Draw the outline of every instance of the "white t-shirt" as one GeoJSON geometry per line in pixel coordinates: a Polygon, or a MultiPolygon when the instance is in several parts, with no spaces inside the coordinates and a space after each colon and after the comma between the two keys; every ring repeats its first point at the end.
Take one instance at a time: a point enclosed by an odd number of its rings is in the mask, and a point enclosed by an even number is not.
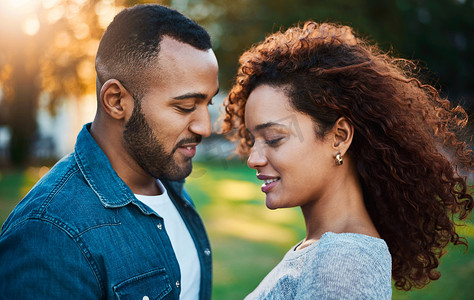
{"type": "Polygon", "coordinates": [[[169,196],[166,190],[159,180],[156,181],[163,192],[161,195],[149,196],[135,194],[136,198],[154,210],[157,214],[163,218],[165,227],[180,267],[181,277],[181,290],[180,299],[199,299],[200,283],[201,272],[200,268],[200,264],[196,248],[193,240],[181,216],[169,196]]]}

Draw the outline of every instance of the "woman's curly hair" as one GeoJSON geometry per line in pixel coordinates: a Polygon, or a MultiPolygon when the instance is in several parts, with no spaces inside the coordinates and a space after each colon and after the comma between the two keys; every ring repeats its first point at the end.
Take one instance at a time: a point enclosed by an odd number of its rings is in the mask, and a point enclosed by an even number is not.
{"type": "Polygon", "coordinates": [[[414,75],[415,64],[409,61],[395,58],[360,38],[356,38],[350,27],[324,23],[305,22],[304,26],[293,27],[283,32],[274,33],[242,55],[236,81],[224,103],[225,113],[222,124],[222,132],[239,141],[237,151],[240,155],[248,155],[250,146],[248,133],[245,128],[244,111],[249,94],[259,85],[285,86],[292,106],[295,110],[307,114],[318,124],[316,134],[323,137],[339,117],[344,117],[353,125],[355,132],[349,151],[354,160],[362,184],[365,204],[379,233],[388,245],[392,256],[392,276],[398,289],[421,288],[441,276],[437,268],[444,249],[451,241],[454,245],[467,244],[456,232],[455,219],[465,219],[473,208],[472,192],[468,192],[467,176],[472,170],[472,153],[462,140],[462,129],[467,125],[467,115],[461,107],[452,107],[447,99],[442,99],[432,86],[421,83],[414,75]]]}

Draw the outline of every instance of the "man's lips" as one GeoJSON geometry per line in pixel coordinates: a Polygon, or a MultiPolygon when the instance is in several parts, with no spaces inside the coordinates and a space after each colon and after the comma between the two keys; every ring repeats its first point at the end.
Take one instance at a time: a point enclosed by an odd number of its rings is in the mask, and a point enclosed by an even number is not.
{"type": "Polygon", "coordinates": [[[195,154],[197,145],[201,143],[202,137],[200,136],[193,136],[195,137],[186,138],[180,141],[174,148],[172,153],[176,152],[177,150],[185,156],[188,157],[192,158],[195,154]]]}
{"type": "Polygon", "coordinates": [[[263,180],[264,182],[261,187],[262,192],[266,193],[268,192],[279,183],[280,179],[280,177],[276,176],[265,175],[257,174],[257,178],[260,180],[263,180]]]}
{"type": "Polygon", "coordinates": [[[195,155],[196,151],[196,147],[198,144],[199,143],[195,143],[191,144],[185,144],[178,147],[177,150],[178,150],[183,154],[188,157],[192,157],[191,158],[195,155]]]}

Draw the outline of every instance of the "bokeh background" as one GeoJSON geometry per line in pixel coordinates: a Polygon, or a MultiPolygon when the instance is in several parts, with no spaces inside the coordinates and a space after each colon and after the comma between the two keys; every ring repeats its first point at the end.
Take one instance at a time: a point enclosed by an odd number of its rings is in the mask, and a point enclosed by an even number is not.
{"type": "MultiPolygon", "coordinates": [[[[92,121],[96,107],[94,58],[101,35],[116,13],[122,9],[140,3],[158,3],[176,8],[208,29],[213,39],[214,50],[219,61],[221,91],[211,109],[213,123],[218,119],[219,106],[233,82],[239,55],[254,43],[261,40],[268,34],[310,19],[320,22],[329,21],[351,26],[361,35],[376,43],[385,51],[390,51],[397,56],[417,61],[421,78],[437,88],[456,105],[461,104],[472,116],[474,105],[474,0],[325,0],[225,0],[124,1],[118,0],[0,0],[0,225],[4,222],[11,210],[36,182],[59,158],[72,150],[76,136],[84,123],[92,121]]],[[[186,185],[204,219],[213,247],[214,263],[214,299],[241,299],[250,292],[281,258],[288,249],[304,237],[305,232],[301,212],[297,209],[269,211],[264,206],[264,198],[254,172],[245,166],[245,162],[230,157],[234,146],[214,133],[200,147],[193,172],[187,181],[186,185]]],[[[468,251],[463,247],[450,247],[441,261],[442,278],[422,290],[407,292],[394,291],[393,299],[474,299],[474,225],[470,219],[459,226],[459,234],[466,237],[471,246],[468,251]]],[[[472,120],[469,125],[468,138],[472,138],[472,120]]]]}

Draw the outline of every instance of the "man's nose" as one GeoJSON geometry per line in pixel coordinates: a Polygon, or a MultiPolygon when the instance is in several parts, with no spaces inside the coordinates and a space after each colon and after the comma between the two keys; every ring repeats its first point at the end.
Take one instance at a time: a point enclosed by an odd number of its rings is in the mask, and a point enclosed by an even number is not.
{"type": "Polygon", "coordinates": [[[196,114],[189,127],[189,130],[194,133],[203,137],[207,137],[211,135],[212,128],[211,127],[211,121],[209,112],[207,106],[205,107],[207,108],[200,109],[200,110],[196,112],[196,114]]]}

